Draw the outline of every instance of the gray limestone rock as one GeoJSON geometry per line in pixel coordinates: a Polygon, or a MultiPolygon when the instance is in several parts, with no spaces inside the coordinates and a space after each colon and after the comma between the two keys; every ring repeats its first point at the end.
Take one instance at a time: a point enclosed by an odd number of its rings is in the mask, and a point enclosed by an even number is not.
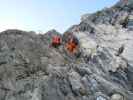
{"type": "Polygon", "coordinates": [[[0,33],[0,100],[132,100],[133,94],[133,52],[133,44],[132,17],[132,9],[133,5],[132,0],[128,0],[128,4],[124,5],[122,0],[111,8],[106,8],[93,14],[86,14],[82,16],[81,21],[79,25],[74,25],[70,28],[61,36],[56,30],[52,30],[44,34],[35,34],[35,32],[28,32],[17,30],[7,30],[0,33]],[[80,54],[78,57],[74,55],[68,54],[66,50],[64,45],[70,36],[74,36],[78,41],[78,46],[80,54]],[[59,35],[62,39],[62,44],[59,48],[55,48],[51,46],[51,38],[55,35],[59,35]]]}

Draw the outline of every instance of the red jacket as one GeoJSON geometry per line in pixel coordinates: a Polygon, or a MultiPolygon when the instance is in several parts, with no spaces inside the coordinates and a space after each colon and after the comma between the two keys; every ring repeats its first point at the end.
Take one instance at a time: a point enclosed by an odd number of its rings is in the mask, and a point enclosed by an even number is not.
{"type": "Polygon", "coordinates": [[[52,41],[53,44],[60,44],[61,42],[61,38],[58,36],[53,36],[52,41]]]}

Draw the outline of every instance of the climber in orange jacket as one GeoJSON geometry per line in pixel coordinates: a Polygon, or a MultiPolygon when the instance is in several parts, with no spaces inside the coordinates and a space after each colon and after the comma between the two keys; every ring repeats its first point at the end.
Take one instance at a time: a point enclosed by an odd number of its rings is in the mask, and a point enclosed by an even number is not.
{"type": "Polygon", "coordinates": [[[72,37],[66,44],[66,49],[70,52],[68,53],[75,54],[76,52],[78,47],[78,43],[77,39],[76,39],[72,37]]]}

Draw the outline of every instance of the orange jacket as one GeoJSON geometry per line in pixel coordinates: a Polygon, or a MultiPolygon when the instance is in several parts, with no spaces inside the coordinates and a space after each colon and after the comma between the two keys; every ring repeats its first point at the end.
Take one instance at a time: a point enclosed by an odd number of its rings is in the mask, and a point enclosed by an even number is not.
{"type": "Polygon", "coordinates": [[[73,42],[71,41],[66,44],[66,49],[71,53],[75,53],[77,49],[77,45],[73,42]]]}

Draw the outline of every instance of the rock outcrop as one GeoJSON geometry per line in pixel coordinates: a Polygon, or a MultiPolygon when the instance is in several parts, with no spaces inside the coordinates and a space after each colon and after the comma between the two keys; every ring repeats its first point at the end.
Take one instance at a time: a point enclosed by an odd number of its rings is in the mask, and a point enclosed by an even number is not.
{"type": "Polygon", "coordinates": [[[74,25],[67,30],[63,35],[59,34],[56,30],[52,30],[44,34],[38,34],[38,35],[33,32],[28,32],[17,30],[8,30],[0,33],[0,100],[132,100],[133,94],[133,52],[132,54],[133,46],[133,5],[132,0],[122,0],[110,8],[106,8],[93,14],[87,14],[82,17],[80,25],[74,25]],[[78,57],[73,55],[69,55],[64,48],[64,44],[69,36],[73,36],[78,39],[79,43],[79,50],[80,54],[78,57]],[[51,39],[54,34],[58,35],[63,38],[61,47],[55,48],[50,45],[51,39]]]}

